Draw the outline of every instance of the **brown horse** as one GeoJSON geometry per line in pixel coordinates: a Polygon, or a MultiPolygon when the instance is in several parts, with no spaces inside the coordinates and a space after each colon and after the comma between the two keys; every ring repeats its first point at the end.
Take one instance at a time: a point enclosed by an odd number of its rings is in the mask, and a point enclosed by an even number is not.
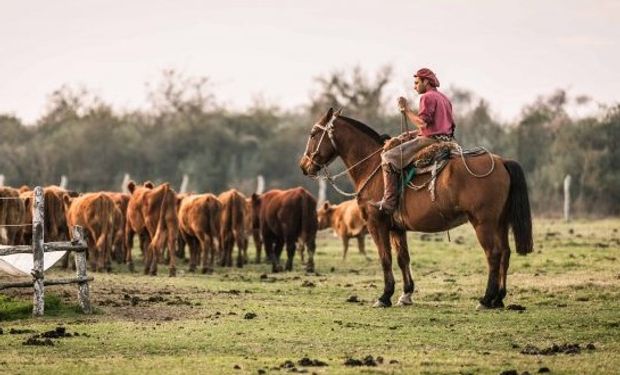
{"type": "MultiPolygon", "coordinates": [[[[435,187],[436,200],[432,201],[428,191],[407,189],[401,200],[402,223],[397,225],[393,219],[367,203],[380,200],[383,194],[383,181],[379,170],[382,139],[375,131],[358,121],[342,116],[330,109],[317,124],[312,127],[304,154],[299,164],[304,174],[314,177],[337,157],[341,157],[354,184],[358,203],[379,253],[384,274],[384,290],[374,307],[390,307],[395,284],[392,268],[391,246],[396,248],[398,264],[403,274],[404,290],[398,305],[410,305],[414,284],[410,269],[410,259],[405,231],[437,232],[449,230],[468,221],[473,225],[478,239],[486,255],[488,266],[488,280],[485,294],[480,300],[479,308],[501,308],[506,294],[506,283],[510,254],[508,231],[512,227],[518,254],[527,254],[533,250],[531,217],[527,187],[523,171],[518,163],[492,155],[495,167],[488,176],[481,178],[475,177],[467,169],[467,165],[473,173],[482,173],[489,170],[491,163],[488,155],[468,158],[466,166],[461,159],[452,159],[437,177],[435,187]]],[[[414,184],[419,185],[429,179],[428,174],[415,177],[414,184]]]]}

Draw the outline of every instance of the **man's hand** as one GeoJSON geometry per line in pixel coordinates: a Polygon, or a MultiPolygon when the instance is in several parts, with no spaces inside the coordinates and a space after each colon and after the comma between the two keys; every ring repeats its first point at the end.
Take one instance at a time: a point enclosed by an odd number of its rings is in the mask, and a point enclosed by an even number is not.
{"type": "Polygon", "coordinates": [[[384,144],[383,150],[386,151],[391,149],[397,146],[402,143],[401,139],[397,138],[399,137],[395,137],[390,139],[384,144]]]}
{"type": "Polygon", "coordinates": [[[401,97],[398,98],[398,105],[400,112],[404,112],[407,111],[408,107],[408,104],[407,99],[401,96],[401,97]]]}

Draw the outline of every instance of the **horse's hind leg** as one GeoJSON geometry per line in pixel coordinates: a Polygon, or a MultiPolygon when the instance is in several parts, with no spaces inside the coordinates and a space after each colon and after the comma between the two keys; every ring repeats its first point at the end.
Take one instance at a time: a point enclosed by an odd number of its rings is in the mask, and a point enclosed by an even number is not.
{"type": "Polygon", "coordinates": [[[499,239],[501,247],[501,252],[499,280],[499,290],[498,295],[493,302],[494,307],[504,307],[503,300],[507,293],[507,275],[509,264],[510,255],[510,251],[508,235],[508,225],[505,225],[500,234],[500,238],[499,239]]]}
{"type": "Polygon", "coordinates": [[[397,306],[403,306],[413,304],[411,297],[414,291],[415,287],[410,268],[410,259],[407,242],[406,233],[405,231],[392,231],[390,234],[390,238],[393,246],[396,250],[398,263],[402,273],[404,286],[403,293],[399,299],[397,306]]]}
{"type": "Polygon", "coordinates": [[[502,255],[501,241],[499,241],[500,236],[498,232],[498,228],[494,225],[486,224],[477,224],[475,229],[479,242],[484,249],[488,265],[488,278],[486,291],[484,296],[480,299],[480,303],[477,309],[502,307],[495,305],[499,296],[500,282],[500,266],[502,255]]]}

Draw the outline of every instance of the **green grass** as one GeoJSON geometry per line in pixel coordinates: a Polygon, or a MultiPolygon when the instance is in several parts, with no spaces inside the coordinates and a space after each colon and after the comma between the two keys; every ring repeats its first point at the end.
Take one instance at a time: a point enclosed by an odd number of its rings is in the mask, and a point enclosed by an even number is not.
{"type": "MultiPolygon", "coordinates": [[[[206,373],[257,374],[260,369],[272,374],[289,373],[289,369],[279,367],[287,360],[295,361],[297,370],[326,374],[388,373],[419,374],[496,374],[510,369],[533,374],[545,366],[554,374],[614,374],[620,366],[620,220],[578,221],[569,224],[540,219],[535,222],[536,251],[526,257],[512,255],[506,303],[526,306],[526,311],[475,311],[477,300],[483,293],[486,281],[486,262],[469,225],[451,232],[452,243],[448,243],[445,234],[427,236],[423,242],[419,234],[411,234],[410,249],[416,289],[414,306],[376,310],[370,307],[383,288],[383,277],[374,247],[367,238],[370,261],[364,259],[353,245],[346,263],[341,260],[341,243],[326,232],[319,237],[316,261],[318,275],[305,275],[297,255],[294,273],[269,274],[270,266],[252,264],[243,269],[217,269],[214,275],[180,273],[177,278],[168,278],[165,266],[156,278],[130,273],[116,264],[114,274],[95,274],[90,294],[97,313],[88,316],[77,313],[76,286],[46,287],[46,317],[31,318],[31,290],[10,290],[0,300],[0,373],[206,373]],[[61,324],[81,336],[54,340],[55,346],[26,346],[21,343],[32,334],[8,334],[10,328],[48,331],[61,324]],[[526,355],[519,353],[528,345],[546,349],[553,344],[581,344],[580,354],[526,355]],[[361,359],[368,355],[385,358],[377,367],[344,367],[347,357],[361,359]],[[328,363],[328,367],[302,367],[296,362],[305,356],[328,363]],[[363,303],[345,302],[355,294],[363,303]],[[243,319],[246,313],[256,313],[255,319],[243,319]],[[584,348],[593,342],[595,350],[584,348]]],[[[394,303],[402,290],[400,272],[394,264],[397,287],[394,303]]],[[[67,272],[52,270],[45,277],[67,276],[67,272]]],[[[180,270],[188,268],[180,261],[180,270]]]]}

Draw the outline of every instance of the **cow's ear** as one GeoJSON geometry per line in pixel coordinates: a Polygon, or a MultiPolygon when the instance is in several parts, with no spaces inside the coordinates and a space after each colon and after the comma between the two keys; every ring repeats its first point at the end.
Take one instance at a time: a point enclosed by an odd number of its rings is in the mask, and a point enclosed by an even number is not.
{"type": "Polygon", "coordinates": [[[147,181],[144,183],[144,187],[148,188],[149,189],[153,189],[154,185],[153,182],[149,181],[147,181]]]}
{"type": "Polygon", "coordinates": [[[68,194],[64,194],[63,197],[64,204],[66,208],[70,207],[72,199],[68,194]]]}
{"type": "Polygon", "coordinates": [[[253,193],[251,197],[251,200],[253,204],[256,204],[260,202],[260,198],[258,194],[257,193],[253,193]]]}
{"type": "Polygon", "coordinates": [[[329,201],[325,201],[323,204],[323,206],[324,210],[328,210],[330,208],[330,204],[329,201]]]}
{"type": "Polygon", "coordinates": [[[68,190],[67,195],[71,197],[76,197],[80,196],[80,193],[76,191],[69,191],[68,190]]]}
{"type": "Polygon", "coordinates": [[[127,187],[130,193],[133,194],[134,190],[135,192],[136,185],[134,181],[132,180],[128,182],[127,187]]]}
{"type": "Polygon", "coordinates": [[[22,185],[19,189],[19,193],[21,193],[31,191],[31,188],[27,185],[22,185]]]}

